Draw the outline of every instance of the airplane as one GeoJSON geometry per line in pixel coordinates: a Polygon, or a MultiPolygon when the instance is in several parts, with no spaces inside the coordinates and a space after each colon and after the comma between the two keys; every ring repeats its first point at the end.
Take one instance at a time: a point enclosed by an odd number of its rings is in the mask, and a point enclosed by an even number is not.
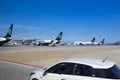
{"type": "Polygon", "coordinates": [[[97,45],[104,45],[105,39],[105,38],[101,40],[97,45]]]}
{"type": "Polygon", "coordinates": [[[10,41],[11,39],[12,32],[13,26],[13,25],[12,23],[8,30],[7,34],[3,37],[0,37],[0,46],[1,46],[10,41]]]}
{"type": "Polygon", "coordinates": [[[91,41],[85,42],[81,42],[77,41],[79,42],[74,42],[74,45],[81,45],[85,46],[88,45],[86,46],[91,45],[103,45],[105,40],[106,39],[101,39],[103,40],[99,42],[95,42],[95,36],[91,41]]]}
{"type": "Polygon", "coordinates": [[[55,45],[60,43],[61,41],[63,32],[60,32],[57,37],[56,39],[52,40],[34,40],[33,43],[34,45],[43,46],[55,46],[55,45]]]}
{"type": "Polygon", "coordinates": [[[93,45],[95,41],[95,37],[90,41],[83,42],[82,40],[82,42],[80,41],[75,42],[72,44],[76,45],[80,45],[84,46],[89,45],[93,45]]]}

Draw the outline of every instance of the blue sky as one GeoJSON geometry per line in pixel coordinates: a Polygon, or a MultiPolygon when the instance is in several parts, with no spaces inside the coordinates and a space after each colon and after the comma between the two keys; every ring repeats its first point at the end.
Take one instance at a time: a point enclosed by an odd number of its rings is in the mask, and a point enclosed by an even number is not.
{"type": "Polygon", "coordinates": [[[10,24],[14,24],[13,36],[11,37],[15,38],[24,39],[22,38],[31,39],[35,38],[40,39],[52,39],[52,35],[55,34],[54,36],[56,37],[59,32],[62,31],[63,31],[63,41],[73,42],[74,41],[88,41],[92,39],[94,37],[96,37],[96,41],[99,41],[105,38],[107,43],[112,42],[120,41],[120,35],[119,37],[120,31],[119,32],[120,28],[120,1],[118,0],[0,0],[0,35],[3,36],[5,35],[8,28],[10,24]],[[53,30],[54,28],[54,32],[53,30]]]}

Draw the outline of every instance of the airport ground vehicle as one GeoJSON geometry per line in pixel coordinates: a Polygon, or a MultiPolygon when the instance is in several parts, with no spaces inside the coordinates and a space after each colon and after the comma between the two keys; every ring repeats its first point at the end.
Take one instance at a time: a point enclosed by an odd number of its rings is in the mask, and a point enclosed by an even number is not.
{"type": "Polygon", "coordinates": [[[68,59],[61,61],[56,64],[54,64],[54,65],[47,68],[42,69],[35,71],[33,71],[30,75],[30,80],[120,80],[120,70],[116,64],[114,62],[102,60],[89,58],[72,58],[68,59]]]}

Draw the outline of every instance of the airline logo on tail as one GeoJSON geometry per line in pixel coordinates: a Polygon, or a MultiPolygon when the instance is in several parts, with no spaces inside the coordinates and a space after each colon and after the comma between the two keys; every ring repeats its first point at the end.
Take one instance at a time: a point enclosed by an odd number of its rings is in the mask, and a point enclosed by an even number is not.
{"type": "Polygon", "coordinates": [[[55,46],[55,44],[57,44],[61,42],[62,34],[64,32],[60,32],[56,39],[54,41],[53,39],[50,46],[55,46]]]}
{"type": "Polygon", "coordinates": [[[11,25],[6,35],[7,36],[3,36],[6,37],[4,38],[11,37],[12,33],[13,24],[11,24],[11,25]]]}
{"type": "Polygon", "coordinates": [[[60,41],[62,37],[62,33],[64,32],[60,32],[58,36],[55,40],[56,40],[60,41]]]}

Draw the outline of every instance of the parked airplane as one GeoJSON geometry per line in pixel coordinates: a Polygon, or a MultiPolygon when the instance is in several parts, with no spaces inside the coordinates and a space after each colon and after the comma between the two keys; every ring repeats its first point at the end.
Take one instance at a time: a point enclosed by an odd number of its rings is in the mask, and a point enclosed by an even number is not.
{"type": "Polygon", "coordinates": [[[82,41],[78,41],[73,43],[75,45],[84,45],[82,46],[89,45],[93,45],[95,42],[95,37],[90,41],[82,42],[84,41],[80,42],[82,41]]]}
{"type": "Polygon", "coordinates": [[[95,38],[94,38],[90,41],[86,42],[82,42],[78,41],[73,43],[75,45],[81,45],[85,46],[92,45],[103,45],[105,40],[106,39],[101,39],[103,40],[99,42],[95,42],[95,38]]]}
{"type": "Polygon", "coordinates": [[[105,39],[101,39],[103,40],[101,41],[96,45],[103,45],[105,41],[105,39]]]}
{"type": "Polygon", "coordinates": [[[12,23],[8,30],[7,34],[3,37],[0,37],[0,46],[1,46],[10,41],[11,39],[12,31],[13,25],[12,23]]]}
{"type": "Polygon", "coordinates": [[[54,46],[59,43],[61,42],[62,34],[64,32],[60,32],[55,40],[36,40],[32,43],[35,45],[44,46],[54,46]]]}

